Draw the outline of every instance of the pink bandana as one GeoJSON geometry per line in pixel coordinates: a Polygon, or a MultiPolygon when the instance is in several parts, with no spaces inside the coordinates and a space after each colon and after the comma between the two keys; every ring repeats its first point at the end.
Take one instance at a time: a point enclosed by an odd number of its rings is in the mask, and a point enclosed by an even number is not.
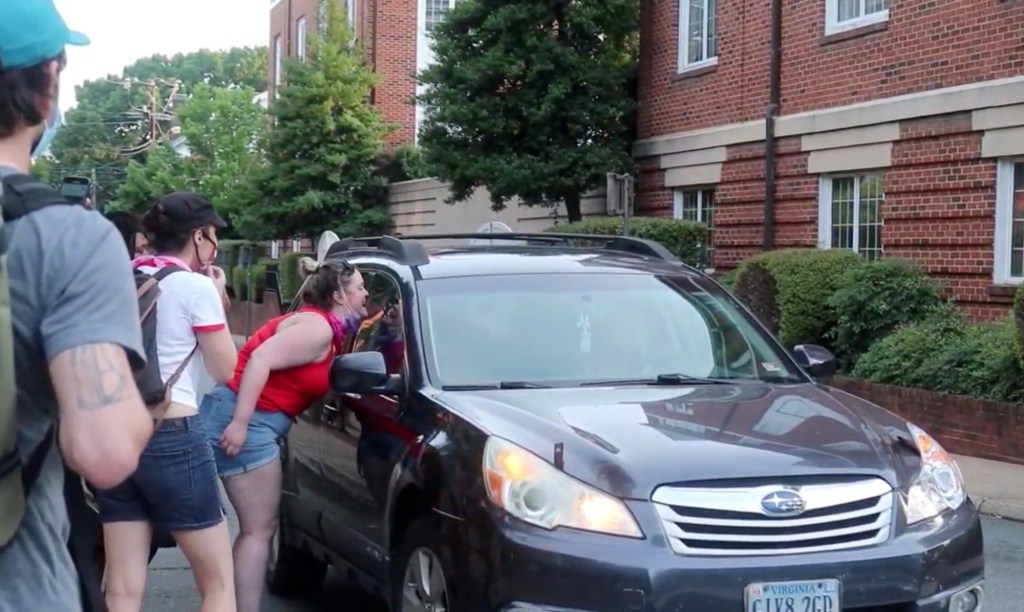
{"type": "Polygon", "coordinates": [[[131,264],[134,270],[143,267],[153,267],[160,269],[172,266],[178,266],[188,271],[192,271],[191,266],[177,257],[164,255],[142,255],[132,260],[131,264]]]}

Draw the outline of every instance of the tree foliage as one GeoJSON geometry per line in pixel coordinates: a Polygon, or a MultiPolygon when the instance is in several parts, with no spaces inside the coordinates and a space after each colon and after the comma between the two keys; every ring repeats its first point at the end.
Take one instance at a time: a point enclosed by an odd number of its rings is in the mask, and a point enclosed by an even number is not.
{"type": "Polygon", "coordinates": [[[140,161],[131,161],[128,166],[126,178],[117,191],[117,207],[141,212],[157,197],[173,190],[186,189],[200,192],[212,201],[222,216],[232,220],[249,197],[249,184],[252,174],[260,169],[263,159],[261,146],[266,128],[266,116],[261,106],[253,102],[255,91],[246,87],[235,89],[218,88],[203,84],[195,88],[190,98],[182,105],[177,114],[190,156],[181,158],[166,141],[149,149],[140,161]]]}
{"type": "Polygon", "coordinates": [[[259,196],[248,203],[238,218],[238,230],[249,239],[265,239],[299,235],[312,236],[330,228],[347,235],[382,231],[392,224],[386,210],[385,183],[376,170],[388,128],[369,100],[377,79],[353,44],[347,21],[338,3],[328,2],[321,12],[324,20],[318,32],[311,32],[306,63],[293,58],[286,62],[286,78],[271,105],[274,125],[267,138],[267,162],[256,183],[259,196]]]}
{"type": "Polygon", "coordinates": [[[158,100],[166,101],[173,89],[173,81],[180,80],[179,93],[191,94],[200,84],[221,88],[248,88],[261,92],[266,90],[267,72],[267,51],[265,46],[217,51],[206,50],[172,56],[157,55],[140,59],[124,69],[123,73],[85,82],[76,88],[77,104],[66,116],[66,125],[60,131],[51,151],[55,159],[51,174],[57,182],[64,176],[74,174],[89,176],[94,169],[97,176],[97,193],[100,203],[109,201],[126,178],[129,159],[135,159],[147,133],[147,121],[139,110],[147,104],[150,91],[143,83],[158,79],[156,91],[158,100]],[[117,82],[131,78],[136,83],[126,87],[117,82]]]}
{"type": "Polygon", "coordinates": [[[479,185],[489,189],[494,209],[500,210],[510,198],[519,197],[527,205],[565,202],[570,221],[579,221],[581,195],[605,182],[605,173],[629,171],[632,167],[629,148],[635,102],[633,93],[639,14],[638,0],[477,0],[458,3],[434,32],[435,63],[419,76],[427,90],[418,99],[428,107],[420,138],[429,166],[451,185],[451,201],[466,200],[479,185]]]}

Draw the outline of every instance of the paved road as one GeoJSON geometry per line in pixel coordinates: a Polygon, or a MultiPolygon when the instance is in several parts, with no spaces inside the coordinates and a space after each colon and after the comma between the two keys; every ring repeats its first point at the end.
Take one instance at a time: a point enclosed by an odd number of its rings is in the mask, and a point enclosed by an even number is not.
{"type": "MultiPolygon", "coordinates": [[[[1020,609],[1020,602],[1024,600],[1024,538],[1024,523],[984,518],[987,556],[987,585],[986,610],[1005,612],[1020,609]]],[[[199,604],[191,574],[183,558],[177,550],[163,550],[154,560],[150,575],[149,587],[143,610],[147,612],[181,612],[198,609],[199,604]]],[[[385,605],[355,589],[346,586],[340,578],[330,574],[324,590],[317,599],[309,601],[286,601],[272,598],[264,603],[264,612],[325,612],[344,608],[347,612],[386,612],[385,605]]]]}

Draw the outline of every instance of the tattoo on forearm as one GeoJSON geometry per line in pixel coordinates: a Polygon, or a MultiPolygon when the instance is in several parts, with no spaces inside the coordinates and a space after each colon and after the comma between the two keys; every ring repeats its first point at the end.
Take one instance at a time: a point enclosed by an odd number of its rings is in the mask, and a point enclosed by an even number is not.
{"type": "Polygon", "coordinates": [[[128,386],[132,381],[126,379],[126,374],[123,364],[119,363],[115,353],[110,345],[89,345],[69,350],[70,363],[75,381],[74,387],[77,392],[75,399],[75,405],[79,410],[90,411],[102,409],[125,400],[128,386]]]}

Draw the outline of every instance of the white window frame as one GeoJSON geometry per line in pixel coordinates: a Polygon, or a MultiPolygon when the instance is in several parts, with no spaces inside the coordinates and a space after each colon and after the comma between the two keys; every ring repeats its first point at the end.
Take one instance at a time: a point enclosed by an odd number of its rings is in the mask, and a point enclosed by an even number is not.
{"type": "Polygon", "coordinates": [[[836,34],[879,23],[888,21],[890,10],[888,9],[867,14],[863,14],[864,7],[867,0],[858,0],[861,6],[862,12],[861,16],[843,21],[839,21],[839,0],[825,0],[826,8],[825,34],[828,35],[836,34]]]}
{"type": "Polygon", "coordinates": [[[995,284],[1012,285],[1024,284],[1024,277],[1014,277],[1011,273],[1012,224],[1014,203],[1014,165],[1024,162],[1022,158],[999,159],[997,168],[994,255],[993,280],[995,284]]]}
{"type": "Polygon", "coordinates": [[[352,31],[353,37],[356,35],[357,1],[356,0],[346,0],[346,14],[349,26],[352,31]]]}
{"type": "MultiPolygon", "coordinates": [[[[694,62],[689,61],[688,45],[689,39],[690,21],[689,0],[678,0],[679,17],[678,21],[677,54],[678,67],[677,71],[681,73],[706,67],[718,65],[717,48],[718,39],[716,35],[716,51],[715,55],[708,57],[708,26],[707,28],[708,13],[707,8],[710,0],[704,0],[704,18],[705,22],[704,35],[702,40],[704,59],[694,62]]],[[[715,3],[715,8],[717,14],[719,4],[720,0],[715,3]]],[[[715,25],[717,29],[717,15],[716,13],[715,25]]]]}
{"type": "Polygon", "coordinates": [[[306,60],[307,42],[307,21],[305,16],[301,16],[296,22],[296,57],[304,64],[306,60]]]}
{"type": "MultiPolygon", "coordinates": [[[[819,176],[818,229],[818,248],[825,249],[832,249],[832,208],[833,180],[838,179],[850,178],[854,179],[854,192],[853,223],[854,227],[852,251],[861,255],[859,242],[860,210],[860,177],[879,175],[882,179],[882,201],[884,207],[885,185],[883,171],[865,170],[865,171],[823,175],[819,176]]],[[[880,241],[880,253],[884,255],[884,211],[879,209],[880,225],[883,229],[883,237],[880,241]]]]}
{"type": "Polygon", "coordinates": [[[282,0],[269,0],[270,8],[272,10],[279,4],[280,4],[282,0]]]}
{"type": "Polygon", "coordinates": [[[273,80],[274,90],[274,95],[276,98],[281,81],[282,53],[283,53],[282,34],[277,34],[274,39],[273,50],[274,56],[273,60],[274,70],[273,80]]]}
{"type": "Polygon", "coordinates": [[[673,189],[673,218],[683,220],[683,211],[684,195],[689,192],[697,192],[697,222],[704,222],[699,220],[702,218],[705,207],[705,196],[706,192],[712,192],[712,203],[711,207],[713,212],[712,224],[709,228],[709,233],[710,243],[707,247],[711,254],[711,257],[705,272],[714,272],[714,255],[715,251],[714,242],[714,230],[717,202],[714,198],[717,194],[717,185],[703,185],[705,186],[679,187],[673,189]]]}
{"type": "Polygon", "coordinates": [[[272,240],[270,246],[270,258],[276,260],[280,258],[280,252],[281,244],[279,240],[272,240]]]}
{"type": "MultiPolygon", "coordinates": [[[[431,34],[426,29],[426,5],[428,0],[417,0],[416,60],[416,74],[420,73],[434,62],[434,54],[432,48],[431,34]]],[[[425,115],[425,110],[420,103],[416,101],[414,115],[414,144],[418,143],[419,134],[425,115]]],[[[426,91],[423,86],[417,83],[416,88],[416,96],[421,95],[426,91]]],[[[448,0],[448,12],[453,9],[459,0],[448,0]]]]}

